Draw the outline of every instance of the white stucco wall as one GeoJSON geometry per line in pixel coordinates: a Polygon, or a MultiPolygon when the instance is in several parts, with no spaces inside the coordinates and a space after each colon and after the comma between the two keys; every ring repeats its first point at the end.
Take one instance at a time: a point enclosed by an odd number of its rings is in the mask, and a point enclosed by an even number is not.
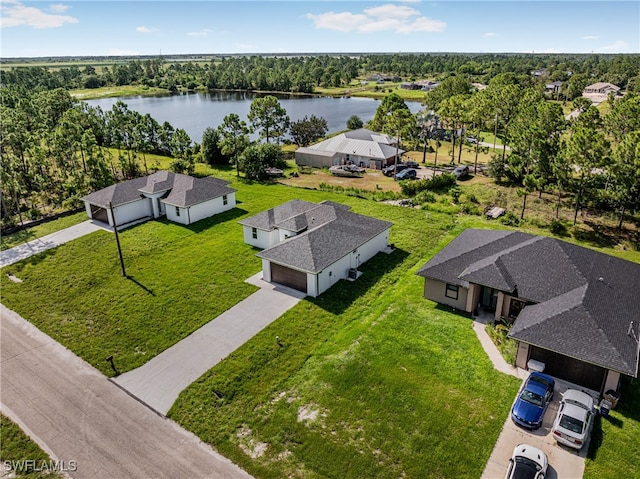
{"type": "Polygon", "coordinates": [[[425,278],[424,296],[428,299],[450,306],[459,310],[466,311],[468,289],[461,286],[458,289],[458,300],[452,298],[446,297],[446,283],[425,278]]]}
{"type": "Polygon", "coordinates": [[[262,272],[263,274],[262,279],[267,282],[271,282],[271,274],[270,263],[267,259],[262,259],[262,272]]]}
{"type": "Polygon", "coordinates": [[[286,239],[297,235],[296,232],[283,229],[278,229],[278,242],[284,241],[286,239]]]}
{"type": "Polygon", "coordinates": [[[604,392],[611,390],[617,391],[619,380],[620,382],[620,373],[612,370],[608,370],[607,373],[605,384],[603,391],[604,392]]]}
{"type": "Polygon", "coordinates": [[[279,242],[279,234],[278,230],[268,231],[256,229],[257,233],[257,238],[253,238],[252,231],[252,227],[243,225],[243,234],[244,242],[248,244],[261,249],[265,249],[279,242]]]}
{"type": "MultiPolygon", "coordinates": [[[[114,207],[113,209],[118,227],[126,224],[143,218],[152,217],[153,213],[150,199],[146,198],[141,198],[140,200],[114,207]]],[[[110,212],[107,210],[110,218],[111,218],[110,212]]]]}
{"type": "Polygon", "coordinates": [[[166,213],[169,220],[184,224],[191,224],[201,220],[229,210],[236,206],[235,192],[227,195],[227,204],[225,205],[222,196],[210,200],[205,202],[194,205],[188,208],[180,208],[180,216],[176,216],[176,207],[166,203],[166,213]]]}
{"type": "Polygon", "coordinates": [[[516,366],[523,369],[527,370],[527,363],[529,356],[529,344],[521,342],[519,342],[518,347],[516,359],[516,366]]]}

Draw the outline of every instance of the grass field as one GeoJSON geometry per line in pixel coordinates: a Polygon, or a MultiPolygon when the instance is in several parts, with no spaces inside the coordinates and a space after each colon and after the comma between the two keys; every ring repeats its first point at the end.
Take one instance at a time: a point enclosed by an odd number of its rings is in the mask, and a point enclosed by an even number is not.
{"type": "MultiPolygon", "coordinates": [[[[26,477],[32,479],[40,479],[44,478],[55,479],[62,477],[60,473],[50,473],[46,466],[50,465],[51,458],[34,442],[12,421],[2,414],[0,414],[0,463],[7,462],[16,466],[13,469],[16,476],[6,476],[7,477],[26,477]],[[42,466],[44,462],[45,467],[42,466]]],[[[3,468],[3,472],[2,477],[5,477],[5,464],[2,464],[3,468]]]]}
{"type": "MultiPolygon", "coordinates": [[[[122,231],[121,238],[129,278],[121,277],[113,235],[100,231],[3,269],[24,280],[18,284],[2,279],[3,302],[106,374],[113,374],[105,358],[112,353],[121,372],[137,367],[255,291],[243,281],[261,268],[254,249],[244,244],[237,220],[294,198],[317,202],[326,199],[350,205],[354,211],[394,222],[390,239],[398,249],[390,255],[380,254],[362,266],[363,276],[353,283],[342,281],[317,299],[305,299],[185,390],[169,413],[171,417],[259,478],[436,477],[480,477],[518,387],[518,380],[494,371],[472,330],[470,319],[422,298],[423,281],[414,271],[466,227],[505,228],[501,223],[485,221],[480,215],[464,215],[449,195],[441,195],[425,209],[398,207],[350,196],[276,184],[236,181],[233,168],[217,170],[216,175],[232,180],[239,200],[238,208],[188,227],[156,220],[122,231]],[[273,340],[278,334],[282,348],[273,340]]],[[[638,384],[628,390],[610,422],[602,422],[600,444],[587,464],[588,477],[607,477],[608,471],[635,473],[638,462],[618,461],[626,453],[633,461],[640,420],[637,416],[638,384]]],[[[463,203],[473,193],[481,205],[498,194],[477,177],[461,184],[463,203]]],[[[600,246],[603,251],[640,262],[640,252],[600,246]]],[[[550,233],[532,221],[520,226],[525,231],[550,233]]],[[[199,164],[197,174],[209,174],[213,169],[199,164]]]]}

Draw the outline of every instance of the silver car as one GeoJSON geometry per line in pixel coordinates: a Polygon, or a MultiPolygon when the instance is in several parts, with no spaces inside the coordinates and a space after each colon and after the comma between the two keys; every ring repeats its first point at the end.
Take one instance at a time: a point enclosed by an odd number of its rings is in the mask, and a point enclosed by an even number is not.
{"type": "Polygon", "coordinates": [[[578,450],[582,448],[586,442],[594,415],[594,401],[591,396],[583,392],[573,389],[568,389],[563,395],[552,429],[554,439],[559,443],[578,450]]]}

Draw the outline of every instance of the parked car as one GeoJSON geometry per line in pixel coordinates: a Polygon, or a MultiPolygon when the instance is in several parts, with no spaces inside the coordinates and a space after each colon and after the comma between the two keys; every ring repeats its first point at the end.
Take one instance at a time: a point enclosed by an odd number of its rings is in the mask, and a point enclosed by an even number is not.
{"type": "Polygon", "coordinates": [[[452,173],[457,178],[463,178],[470,174],[469,173],[470,171],[468,166],[466,165],[460,165],[454,169],[452,173]]]}
{"type": "Polygon", "coordinates": [[[407,167],[416,169],[420,168],[419,164],[415,161],[409,160],[411,161],[406,161],[405,164],[407,167]]]}
{"type": "Polygon", "coordinates": [[[417,175],[417,173],[415,169],[409,168],[403,170],[396,174],[396,178],[397,180],[401,180],[416,179],[417,175]]]}
{"type": "Polygon", "coordinates": [[[541,426],[545,412],[554,394],[555,381],[552,377],[538,372],[532,372],[524,383],[520,390],[512,407],[511,416],[513,422],[520,426],[531,429],[536,429],[541,426]]]}
{"type": "Polygon", "coordinates": [[[405,169],[410,168],[404,163],[399,163],[396,165],[390,165],[384,168],[383,169],[382,171],[385,176],[393,176],[394,174],[394,169],[396,173],[397,173],[405,169]]]}
{"type": "Polygon", "coordinates": [[[471,144],[478,144],[478,139],[472,136],[467,136],[465,141],[471,144]]]}
{"type": "Polygon", "coordinates": [[[548,459],[544,452],[539,449],[527,444],[521,444],[516,446],[509,461],[506,474],[504,479],[543,479],[546,475],[548,464],[548,459]]]}
{"type": "Polygon", "coordinates": [[[584,392],[573,389],[568,389],[563,395],[552,429],[554,439],[559,443],[575,449],[581,449],[586,441],[594,415],[594,401],[592,397],[584,392]]]}

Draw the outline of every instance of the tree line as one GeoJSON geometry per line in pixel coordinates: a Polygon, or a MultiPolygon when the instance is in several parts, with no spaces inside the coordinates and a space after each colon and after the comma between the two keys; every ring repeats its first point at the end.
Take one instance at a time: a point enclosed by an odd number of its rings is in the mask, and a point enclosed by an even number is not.
{"type": "Polygon", "coordinates": [[[609,82],[629,91],[640,92],[640,55],[568,54],[539,55],[511,54],[426,54],[327,55],[284,57],[246,56],[214,58],[209,61],[167,61],[161,57],[132,60],[107,66],[97,67],[89,65],[82,67],[72,65],[53,68],[38,66],[13,67],[2,71],[2,84],[20,86],[30,89],[52,90],[58,88],[72,89],[108,86],[137,85],[162,88],[172,92],[180,90],[215,89],[312,93],[316,87],[346,87],[355,79],[377,73],[398,76],[408,80],[427,78],[443,79],[449,76],[461,76],[475,82],[487,83],[495,76],[506,73],[513,73],[530,86],[555,81],[564,82],[558,96],[571,100],[579,95],[587,84],[597,81],[609,82]]]}

